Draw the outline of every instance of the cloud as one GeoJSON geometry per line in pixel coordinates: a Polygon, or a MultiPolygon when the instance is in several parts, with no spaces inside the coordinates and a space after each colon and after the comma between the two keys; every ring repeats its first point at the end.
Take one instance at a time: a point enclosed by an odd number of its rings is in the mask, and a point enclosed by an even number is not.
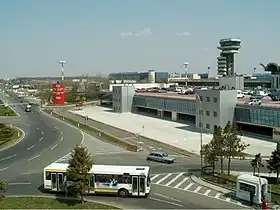
{"type": "Polygon", "coordinates": [[[188,32],[179,32],[181,33],[176,33],[177,36],[188,36],[192,35],[188,32]]]}
{"type": "Polygon", "coordinates": [[[119,34],[123,37],[130,37],[134,36],[134,33],[132,32],[122,32],[119,34]]]}
{"type": "Polygon", "coordinates": [[[137,36],[144,37],[151,36],[152,34],[152,30],[150,28],[146,28],[138,32],[121,32],[120,35],[125,38],[126,37],[130,37],[137,36]]]}
{"type": "Polygon", "coordinates": [[[152,34],[152,30],[150,28],[146,28],[141,31],[136,33],[135,32],[135,36],[140,36],[145,37],[153,35],[152,34]]]}

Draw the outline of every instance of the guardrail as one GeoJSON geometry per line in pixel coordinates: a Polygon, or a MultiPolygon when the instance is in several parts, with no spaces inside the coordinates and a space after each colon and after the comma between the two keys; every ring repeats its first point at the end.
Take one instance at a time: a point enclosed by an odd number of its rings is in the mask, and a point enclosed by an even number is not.
{"type": "Polygon", "coordinates": [[[84,131],[89,134],[94,136],[99,139],[105,141],[115,144],[116,144],[124,148],[129,151],[136,152],[140,151],[141,150],[141,146],[136,145],[123,140],[110,134],[106,132],[88,125],[79,121],[76,121],[65,116],[51,111],[49,110],[42,110],[45,112],[74,126],[84,131]]]}

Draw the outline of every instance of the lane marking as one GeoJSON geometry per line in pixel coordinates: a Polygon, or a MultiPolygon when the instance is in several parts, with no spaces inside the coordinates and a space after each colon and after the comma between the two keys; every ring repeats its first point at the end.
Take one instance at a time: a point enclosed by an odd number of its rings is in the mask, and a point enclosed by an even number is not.
{"type": "Polygon", "coordinates": [[[230,202],[231,199],[228,197],[226,199],[227,202],[230,202]]]}
{"type": "Polygon", "coordinates": [[[151,197],[147,198],[155,201],[157,201],[169,204],[181,207],[185,207],[183,205],[176,203],[163,200],[151,197]]]}
{"type": "Polygon", "coordinates": [[[196,193],[203,187],[199,186],[193,191],[196,193]]]}
{"type": "Polygon", "coordinates": [[[12,158],[16,156],[16,154],[9,156],[1,159],[1,161],[2,161],[12,158]]]}
{"type": "Polygon", "coordinates": [[[51,150],[55,149],[58,145],[56,143],[52,148],[51,146],[51,150]]]}
{"type": "Polygon", "coordinates": [[[40,157],[40,155],[36,155],[36,156],[29,158],[28,161],[34,160],[35,159],[39,157],[40,157]]]}
{"type": "Polygon", "coordinates": [[[212,191],[209,189],[203,194],[207,196],[208,196],[208,194],[212,191]]]}
{"type": "Polygon", "coordinates": [[[5,170],[9,168],[10,167],[7,167],[0,169],[0,172],[5,170]]]}
{"type": "Polygon", "coordinates": [[[41,142],[43,139],[43,137],[42,137],[37,141],[41,142]]]}
{"type": "Polygon", "coordinates": [[[41,131],[41,134],[44,135],[44,133],[45,132],[41,131]]]}
{"type": "Polygon", "coordinates": [[[172,175],[171,173],[167,175],[161,179],[157,182],[155,183],[158,184],[159,184],[166,179],[172,175]]]}
{"type": "Polygon", "coordinates": [[[215,198],[219,198],[221,195],[221,193],[217,193],[215,196],[215,198]]]}
{"type": "Polygon", "coordinates": [[[34,147],[36,146],[34,145],[33,145],[29,147],[25,150],[29,150],[33,148],[34,147]]]}
{"type": "Polygon", "coordinates": [[[61,135],[65,134],[63,132],[63,131],[60,131],[61,135]]]}
{"type": "Polygon", "coordinates": [[[185,173],[181,173],[179,174],[165,185],[168,186],[172,184],[174,182],[181,176],[185,173]]]}
{"type": "Polygon", "coordinates": [[[156,175],[151,178],[151,182],[152,181],[161,175],[159,174],[156,175]]]}
{"type": "Polygon", "coordinates": [[[30,185],[32,183],[27,182],[29,183],[25,182],[19,183],[21,182],[17,183],[8,183],[8,185],[30,185]]]}
{"type": "Polygon", "coordinates": [[[60,141],[63,141],[64,137],[62,136],[60,139],[60,141]]]}
{"type": "Polygon", "coordinates": [[[168,196],[163,195],[158,193],[154,193],[154,194],[164,198],[172,200],[179,203],[182,203],[182,201],[176,199],[168,196]]]}
{"type": "Polygon", "coordinates": [[[190,183],[189,185],[184,188],[184,190],[188,190],[190,187],[194,185],[194,183],[190,183]]]}
{"type": "Polygon", "coordinates": [[[185,182],[189,179],[189,177],[185,177],[182,181],[177,184],[174,188],[178,188],[185,182]]]}

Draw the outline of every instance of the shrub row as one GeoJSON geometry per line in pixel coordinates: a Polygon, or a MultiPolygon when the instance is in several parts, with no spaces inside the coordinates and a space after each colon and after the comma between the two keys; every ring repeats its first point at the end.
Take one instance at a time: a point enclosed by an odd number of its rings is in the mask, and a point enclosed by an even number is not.
{"type": "Polygon", "coordinates": [[[78,122],[72,119],[66,117],[57,113],[54,113],[53,111],[52,116],[53,116],[57,118],[62,119],[66,122],[77,127],[82,130],[102,140],[104,140],[114,144],[116,144],[124,148],[129,151],[136,152],[138,151],[138,146],[127,142],[121,139],[106,132],[101,130],[85,124],[85,123],[78,122]],[[79,127],[78,125],[79,123],[79,127]]]}

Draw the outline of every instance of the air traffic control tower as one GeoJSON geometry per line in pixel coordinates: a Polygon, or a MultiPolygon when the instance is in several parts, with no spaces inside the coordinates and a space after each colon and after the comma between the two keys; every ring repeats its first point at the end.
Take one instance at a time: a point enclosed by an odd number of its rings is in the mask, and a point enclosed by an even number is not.
{"type": "Polygon", "coordinates": [[[236,38],[228,38],[224,39],[221,39],[219,43],[220,43],[220,46],[216,47],[220,50],[221,50],[220,55],[221,56],[217,57],[217,61],[218,65],[217,64],[218,71],[218,75],[228,76],[232,76],[235,75],[234,68],[234,54],[239,52],[239,50],[241,46],[241,40],[236,38]]]}

